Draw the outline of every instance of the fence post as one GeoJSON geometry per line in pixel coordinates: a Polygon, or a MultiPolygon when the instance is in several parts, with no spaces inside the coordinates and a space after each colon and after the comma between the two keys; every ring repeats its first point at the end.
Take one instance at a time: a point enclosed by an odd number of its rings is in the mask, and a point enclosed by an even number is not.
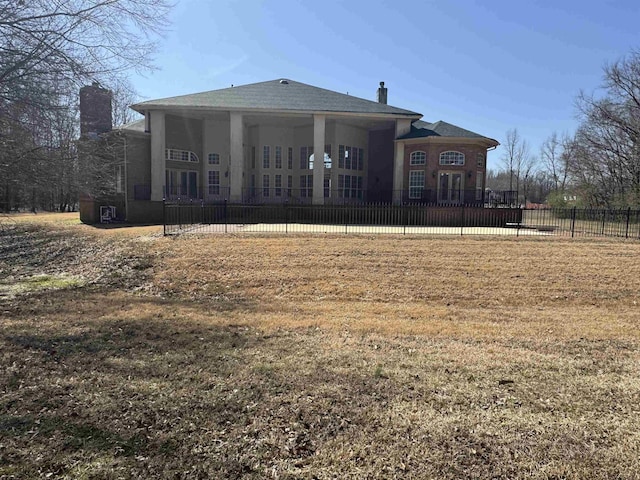
{"type": "Polygon", "coordinates": [[[461,206],[461,216],[460,227],[461,225],[460,235],[463,236],[464,226],[464,222],[465,218],[464,213],[464,205],[465,207],[464,200],[461,206]]]}
{"type": "Polygon", "coordinates": [[[572,209],[571,222],[571,237],[574,238],[575,227],[576,213],[576,209],[575,205],[572,209]]]}
{"type": "Polygon", "coordinates": [[[164,198],[163,199],[163,235],[166,236],[167,234],[166,214],[166,202],[164,198]]]}
{"type": "Polygon", "coordinates": [[[286,200],[284,205],[285,217],[285,234],[288,234],[288,229],[289,215],[288,204],[288,200],[286,200]]]}
{"type": "Polygon", "coordinates": [[[403,225],[403,235],[406,235],[406,231],[408,223],[410,211],[409,212],[409,207],[406,205],[400,205],[400,213],[403,225]]]}
{"type": "Polygon", "coordinates": [[[225,230],[225,235],[227,232],[227,226],[228,220],[227,215],[228,217],[227,203],[227,199],[225,199],[224,202],[224,212],[225,230]]]}

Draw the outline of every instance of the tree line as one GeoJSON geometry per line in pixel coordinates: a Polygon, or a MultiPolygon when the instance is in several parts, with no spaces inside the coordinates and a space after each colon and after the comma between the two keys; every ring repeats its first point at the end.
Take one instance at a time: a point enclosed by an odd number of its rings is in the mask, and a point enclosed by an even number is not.
{"type": "Polygon", "coordinates": [[[96,82],[114,92],[113,113],[115,126],[132,120],[128,105],[135,101],[135,93],[127,79],[127,73],[133,70],[146,71],[152,68],[152,57],[158,36],[166,28],[170,4],[164,0],[0,0],[0,211],[24,208],[65,211],[77,206],[80,178],[77,152],[79,132],[79,87],[96,82]]]}
{"type": "Polygon", "coordinates": [[[603,68],[603,87],[595,94],[580,93],[576,101],[579,124],[574,134],[553,132],[540,146],[539,155],[533,154],[527,141],[515,129],[507,131],[503,145],[504,149],[499,170],[487,172],[487,186],[491,189],[514,192],[514,203],[521,204],[528,202],[545,203],[554,206],[575,206],[589,208],[640,208],[640,51],[633,51],[628,55],[603,68]]]}

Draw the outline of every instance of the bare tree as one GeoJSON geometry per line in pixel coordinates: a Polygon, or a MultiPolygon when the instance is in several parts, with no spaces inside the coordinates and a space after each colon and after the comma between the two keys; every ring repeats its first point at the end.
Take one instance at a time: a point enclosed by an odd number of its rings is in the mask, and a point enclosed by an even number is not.
{"type": "Polygon", "coordinates": [[[165,0],[0,0],[0,168],[2,207],[7,210],[17,204],[46,205],[67,208],[77,197],[77,156],[75,150],[77,136],[77,92],[80,85],[96,81],[114,90],[114,121],[119,125],[133,119],[124,106],[134,102],[136,95],[126,78],[126,73],[131,70],[142,71],[150,69],[156,40],[167,25],[167,18],[171,5],[165,0]]]}
{"type": "Polygon", "coordinates": [[[514,203],[518,201],[520,184],[523,172],[530,171],[535,163],[533,158],[530,154],[530,150],[527,141],[522,138],[516,129],[507,131],[503,145],[505,149],[501,160],[505,171],[509,176],[509,192],[515,192],[513,199],[514,203]]]}
{"type": "Polygon", "coordinates": [[[550,177],[553,182],[553,189],[557,191],[564,191],[566,187],[569,173],[569,164],[573,155],[574,144],[573,139],[566,133],[559,137],[557,133],[553,132],[542,144],[540,150],[541,164],[550,177]]]}
{"type": "Polygon", "coordinates": [[[59,83],[63,80],[75,85],[92,80],[97,80],[104,84],[132,69],[139,71],[151,68],[151,55],[155,49],[154,36],[165,28],[170,5],[164,0],[0,0],[0,99],[11,102],[28,100],[37,103],[40,98],[34,93],[42,91],[42,82],[55,77],[59,83]]]}
{"type": "Polygon", "coordinates": [[[633,51],[629,56],[605,67],[603,92],[598,96],[580,93],[577,102],[581,123],[576,135],[576,157],[571,164],[571,171],[579,182],[579,187],[590,203],[596,203],[612,206],[640,205],[640,51],[633,51]]]}

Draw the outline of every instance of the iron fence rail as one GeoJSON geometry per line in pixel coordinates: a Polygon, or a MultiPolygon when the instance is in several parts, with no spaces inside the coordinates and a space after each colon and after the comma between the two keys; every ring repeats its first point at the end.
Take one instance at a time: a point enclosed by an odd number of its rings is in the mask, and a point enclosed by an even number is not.
{"type": "Polygon", "coordinates": [[[417,234],[545,236],[615,237],[640,239],[640,210],[553,209],[487,208],[480,206],[459,205],[455,206],[427,205],[351,204],[339,205],[269,204],[232,204],[225,202],[214,204],[190,201],[182,203],[164,202],[164,235],[187,233],[235,233],[242,232],[287,234],[292,233],[308,233],[417,234]]]}

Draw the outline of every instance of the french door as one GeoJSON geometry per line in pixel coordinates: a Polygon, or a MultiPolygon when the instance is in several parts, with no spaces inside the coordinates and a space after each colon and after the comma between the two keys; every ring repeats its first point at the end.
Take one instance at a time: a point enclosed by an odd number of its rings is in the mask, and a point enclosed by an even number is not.
{"type": "Polygon", "coordinates": [[[439,171],[438,198],[439,203],[451,203],[456,204],[461,202],[463,198],[463,193],[464,173],[462,172],[448,171],[439,171]]]}

